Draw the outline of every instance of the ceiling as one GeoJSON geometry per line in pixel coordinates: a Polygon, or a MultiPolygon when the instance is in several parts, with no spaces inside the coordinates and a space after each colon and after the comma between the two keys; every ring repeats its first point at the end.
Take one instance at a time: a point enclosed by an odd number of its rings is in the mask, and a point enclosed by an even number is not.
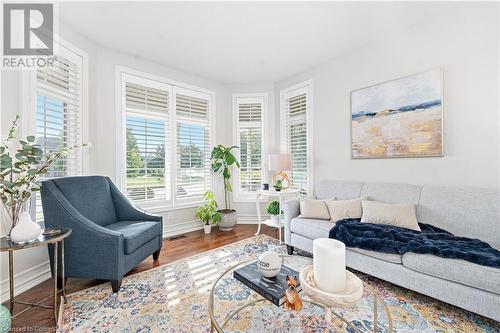
{"type": "Polygon", "coordinates": [[[61,2],[59,6],[59,16],[62,22],[83,35],[97,45],[112,49],[223,83],[242,83],[275,82],[369,43],[388,39],[413,25],[422,24],[431,18],[449,14],[450,10],[461,5],[456,3],[416,2],[206,2],[61,2]]]}

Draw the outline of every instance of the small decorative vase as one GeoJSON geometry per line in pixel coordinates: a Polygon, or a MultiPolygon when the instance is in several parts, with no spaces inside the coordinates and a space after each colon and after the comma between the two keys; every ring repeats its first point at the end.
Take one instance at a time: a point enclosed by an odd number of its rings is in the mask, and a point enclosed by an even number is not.
{"type": "Polygon", "coordinates": [[[25,211],[20,214],[19,219],[17,223],[11,231],[10,236],[12,242],[17,243],[25,243],[30,242],[36,240],[41,233],[41,229],[40,225],[32,220],[30,214],[25,211]]]}
{"type": "Polygon", "coordinates": [[[279,273],[281,269],[282,263],[281,259],[278,253],[271,251],[264,251],[259,257],[257,263],[258,268],[262,275],[267,278],[272,278],[276,277],[279,273]]]}
{"type": "Polygon", "coordinates": [[[203,226],[204,228],[204,233],[206,234],[210,234],[211,232],[211,225],[204,224],[203,226]]]}

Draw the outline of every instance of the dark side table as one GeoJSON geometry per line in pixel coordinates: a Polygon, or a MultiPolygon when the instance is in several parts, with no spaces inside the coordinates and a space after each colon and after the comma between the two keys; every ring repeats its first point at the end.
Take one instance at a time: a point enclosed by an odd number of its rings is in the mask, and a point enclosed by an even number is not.
{"type": "Polygon", "coordinates": [[[41,234],[36,241],[25,243],[14,243],[4,237],[0,239],[0,252],[8,252],[9,286],[10,297],[9,302],[9,308],[13,319],[23,313],[35,307],[53,309],[54,319],[57,326],[58,306],[58,302],[57,297],[59,293],[62,293],[64,301],[66,301],[66,291],[64,267],[64,239],[72,233],[72,230],[68,228],[53,228],[61,230],[59,233],[48,235],[41,234]],[[53,266],[54,288],[53,296],[48,296],[42,300],[36,303],[30,303],[22,301],[15,301],[14,297],[13,252],[19,250],[47,245],[52,243],[54,247],[53,258],[53,266]],[[57,290],[58,264],[58,246],[60,242],[61,248],[61,270],[62,290],[57,290]],[[30,306],[14,316],[14,303],[30,306]],[[41,304],[51,297],[54,297],[54,305],[50,306],[41,304]]]}

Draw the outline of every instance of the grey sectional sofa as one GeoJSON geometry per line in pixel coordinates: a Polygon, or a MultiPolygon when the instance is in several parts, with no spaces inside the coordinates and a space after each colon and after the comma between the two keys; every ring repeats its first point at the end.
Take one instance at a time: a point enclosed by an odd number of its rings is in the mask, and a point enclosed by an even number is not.
{"type": "MultiPolygon", "coordinates": [[[[381,253],[355,248],[347,248],[346,265],[357,270],[493,319],[500,321],[500,270],[475,264],[462,260],[441,258],[436,256],[411,253],[402,255],[381,253]]],[[[500,250],[500,194],[498,190],[454,187],[426,186],[403,184],[368,183],[344,181],[326,181],[316,185],[315,195],[319,200],[335,196],[338,200],[365,197],[374,200],[390,203],[412,203],[417,205],[417,221],[439,227],[461,236],[481,239],[500,250]]],[[[285,242],[290,253],[295,247],[312,253],[312,243],[315,238],[328,237],[329,230],[334,226],[330,221],[301,218],[299,200],[294,199],[284,203],[283,207],[285,218],[285,242]]]]}

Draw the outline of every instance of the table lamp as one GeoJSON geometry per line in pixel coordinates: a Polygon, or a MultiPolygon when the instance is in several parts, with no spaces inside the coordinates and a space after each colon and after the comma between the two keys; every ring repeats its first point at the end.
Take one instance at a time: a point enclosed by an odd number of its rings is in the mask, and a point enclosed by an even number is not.
{"type": "Polygon", "coordinates": [[[272,180],[273,185],[279,178],[283,185],[282,189],[286,189],[292,184],[286,172],[291,170],[292,165],[291,156],[290,154],[269,154],[269,167],[270,171],[276,171],[277,173],[273,175],[272,180]],[[286,185],[285,183],[286,180],[286,185]]]}

